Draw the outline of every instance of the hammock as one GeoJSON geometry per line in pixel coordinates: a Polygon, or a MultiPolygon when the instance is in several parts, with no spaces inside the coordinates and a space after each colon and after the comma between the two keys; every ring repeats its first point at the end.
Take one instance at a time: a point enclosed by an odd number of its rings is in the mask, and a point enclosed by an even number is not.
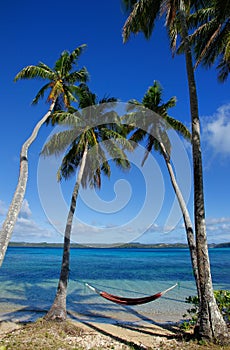
{"type": "Polygon", "coordinates": [[[101,291],[91,285],[87,283],[85,283],[86,286],[93,291],[98,294],[102,297],[108,300],[118,304],[129,305],[138,305],[148,303],[155,300],[159,298],[169,291],[176,287],[178,285],[176,284],[169,288],[163,291],[153,295],[144,297],[136,298],[130,298],[122,297],[110,294],[104,291],[101,291]]]}

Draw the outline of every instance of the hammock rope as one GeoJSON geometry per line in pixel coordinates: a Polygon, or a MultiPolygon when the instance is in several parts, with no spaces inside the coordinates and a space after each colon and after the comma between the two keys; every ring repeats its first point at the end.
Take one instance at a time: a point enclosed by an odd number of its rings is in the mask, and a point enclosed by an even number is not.
{"type": "Polygon", "coordinates": [[[115,295],[108,293],[104,291],[101,291],[88,283],[85,283],[85,287],[86,286],[91,290],[102,297],[110,301],[118,304],[129,305],[139,305],[151,302],[161,297],[168,292],[173,289],[178,285],[177,283],[171,287],[161,292],[156,293],[156,294],[144,297],[136,298],[128,298],[115,295]]]}

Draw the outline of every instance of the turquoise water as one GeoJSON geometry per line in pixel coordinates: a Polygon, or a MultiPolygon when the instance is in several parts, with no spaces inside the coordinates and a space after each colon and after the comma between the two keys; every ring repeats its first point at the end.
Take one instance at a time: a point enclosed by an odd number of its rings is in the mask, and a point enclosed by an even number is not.
{"type": "MultiPolygon", "coordinates": [[[[133,321],[138,322],[144,319],[149,319],[157,321],[173,321],[181,319],[188,306],[185,302],[185,298],[196,293],[188,249],[176,249],[172,248],[164,249],[71,249],[71,266],[67,300],[67,308],[76,318],[96,320],[123,321],[133,321]],[[152,294],[164,290],[176,283],[180,285],[158,300],[144,305],[132,307],[126,307],[115,304],[103,299],[84,286],[84,282],[88,282],[99,289],[104,290],[113,294],[131,297],[135,297],[152,294]]],[[[1,318],[6,319],[36,318],[40,310],[43,314],[51,305],[55,295],[59,274],[62,255],[62,248],[31,248],[9,247],[4,262],[0,271],[0,292],[1,318]]],[[[216,289],[230,289],[230,261],[229,257],[230,249],[224,248],[222,249],[210,249],[210,257],[214,287],[216,289]]]]}

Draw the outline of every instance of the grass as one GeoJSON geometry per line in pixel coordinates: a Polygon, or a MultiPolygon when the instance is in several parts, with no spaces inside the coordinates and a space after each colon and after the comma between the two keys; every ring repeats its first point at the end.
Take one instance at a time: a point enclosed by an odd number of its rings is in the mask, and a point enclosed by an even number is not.
{"type": "MultiPolygon", "coordinates": [[[[102,347],[90,347],[90,343],[89,339],[93,339],[95,336],[95,332],[86,331],[80,328],[73,322],[69,320],[62,322],[51,322],[40,319],[35,322],[21,325],[18,329],[13,330],[6,333],[0,337],[0,350],[78,350],[89,349],[93,350],[116,349],[116,344],[112,343],[112,339],[107,339],[107,343],[102,347]]],[[[188,333],[182,331],[182,333],[175,335],[175,341],[171,342],[167,342],[167,340],[159,344],[152,349],[165,350],[230,350],[230,345],[224,347],[212,344],[200,343],[192,339],[188,333]]],[[[123,342],[123,345],[120,345],[120,349],[124,349],[143,350],[147,348],[135,344],[131,344],[127,342],[123,342]]]]}
{"type": "Polygon", "coordinates": [[[74,341],[73,341],[76,337],[80,336],[83,331],[72,323],[68,321],[60,323],[56,322],[48,322],[41,319],[33,323],[26,324],[18,329],[7,334],[4,337],[0,342],[0,350],[16,350],[14,349],[21,350],[42,350],[46,349],[53,350],[60,349],[58,350],[79,349],[83,349],[79,347],[75,347],[74,341]]]}

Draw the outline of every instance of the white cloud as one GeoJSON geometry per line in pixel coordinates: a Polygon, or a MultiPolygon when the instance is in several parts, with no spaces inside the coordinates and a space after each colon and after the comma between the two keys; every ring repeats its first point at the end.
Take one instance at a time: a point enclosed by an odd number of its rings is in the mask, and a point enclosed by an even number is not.
{"type": "Polygon", "coordinates": [[[211,243],[230,242],[230,218],[223,217],[221,218],[211,218],[206,220],[207,234],[209,243],[211,243]]]}
{"type": "MultiPolygon", "coordinates": [[[[32,212],[29,205],[29,202],[25,199],[23,202],[14,230],[11,240],[12,241],[38,242],[44,241],[51,242],[62,242],[62,237],[56,232],[52,226],[45,224],[40,224],[35,221],[32,217],[32,212]]],[[[0,199],[0,216],[5,216],[7,213],[8,208],[7,208],[5,203],[0,199]]],[[[4,218],[0,223],[2,225],[4,218]]]]}
{"type": "MultiPolygon", "coordinates": [[[[142,243],[187,243],[186,233],[184,223],[183,223],[171,230],[166,231],[164,226],[160,226],[156,224],[154,224],[136,241],[140,241],[142,243]]],[[[230,242],[230,217],[222,217],[220,218],[210,218],[206,219],[206,227],[207,233],[208,243],[219,243],[230,242]]]]}
{"type": "MultiPolygon", "coordinates": [[[[57,232],[52,225],[45,220],[44,223],[39,223],[34,220],[28,201],[24,200],[21,211],[16,224],[12,238],[12,241],[39,242],[63,242],[63,235],[57,232]]],[[[143,243],[174,243],[179,242],[186,243],[186,235],[183,223],[175,228],[171,227],[166,227],[154,223],[142,235],[142,229],[137,227],[135,228],[130,226],[122,227],[110,224],[103,228],[108,228],[108,232],[114,226],[115,237],[117,238],[117,242],[122,242],[127,234],[127,242],[130,241],[130,233],[135,233],[131,240],[136,236],[135,241],[140,241],[143,243]]],[[[230,242],[230,217],[222,217],[218,218],[210,218],[206,219],[207,234],[209,243],[213,243],[230,242]]],[[[80,238],[84,236],[87,242],[87,235],[89,239],[89,242],[93,242],[97,237],[100,232],[100,224],[99,226],[94,223],[88,227],[79,222],[74,224],[72,232],[72,240],[78,242],[80,238]]],[[[4,202],[0,199],[0,215],[5,215],[7,212],[7,208],[4,202]]],[[[108,237],[108,244],[110,240],[110,237],[108,237]]],[[[112,230],[109,234],[113,234],[112,230]]]]}
{"type": "Polygon", "coordinates": [[[17,221],[12,238],[12,241],[18,241],[35,242],[48,241],[52,242],[57,240],[57,233],[56,233],[51,229],[40,225],[33,220],[27,218],[20,217],[17,221]]]}
{"type": "Polygon", "coordinates": [[[0,216],[5,216],[7,212],[7,209],[5,204],[1,199],[0,202],[0,216]]]}
{"type": "MultiPolygon", "coordinates": [[[[24,200],[19,214],[19,218],[29,218],[32,214],[31,210],[30,209],[28,201],[25,198],[24,200]]],[[[5,201],[0,200],[0,216],[5,216],[7,213],[8,208],[4,202],[5,201]]]]}
{"type": "Polygon", "coordinates": [[[230,130],[230,104],[226,104],[218,108],[216,112],[211,116],[203,118],[204,135],[204,139],[208,144],[212,148],[216,154],[221,154],[226,156],[230,156],[230,136],[229,138],[230,130]]]}
{"type": "Polygon", "coordinates": [[[215,225],[216,223],[216,225],[226,223],[230,223],[230,218],[222,217],[220,218],[208,218],[206,221],[206,225],[211,226],[211,225],[215,225]]]}
{"type": "Polygon", "coordinates": [[[28,201],[25,198],[24,200],[19,214],[19,218],[27,218],[31,217],[32,213],[30,209],[28,201]]]}

